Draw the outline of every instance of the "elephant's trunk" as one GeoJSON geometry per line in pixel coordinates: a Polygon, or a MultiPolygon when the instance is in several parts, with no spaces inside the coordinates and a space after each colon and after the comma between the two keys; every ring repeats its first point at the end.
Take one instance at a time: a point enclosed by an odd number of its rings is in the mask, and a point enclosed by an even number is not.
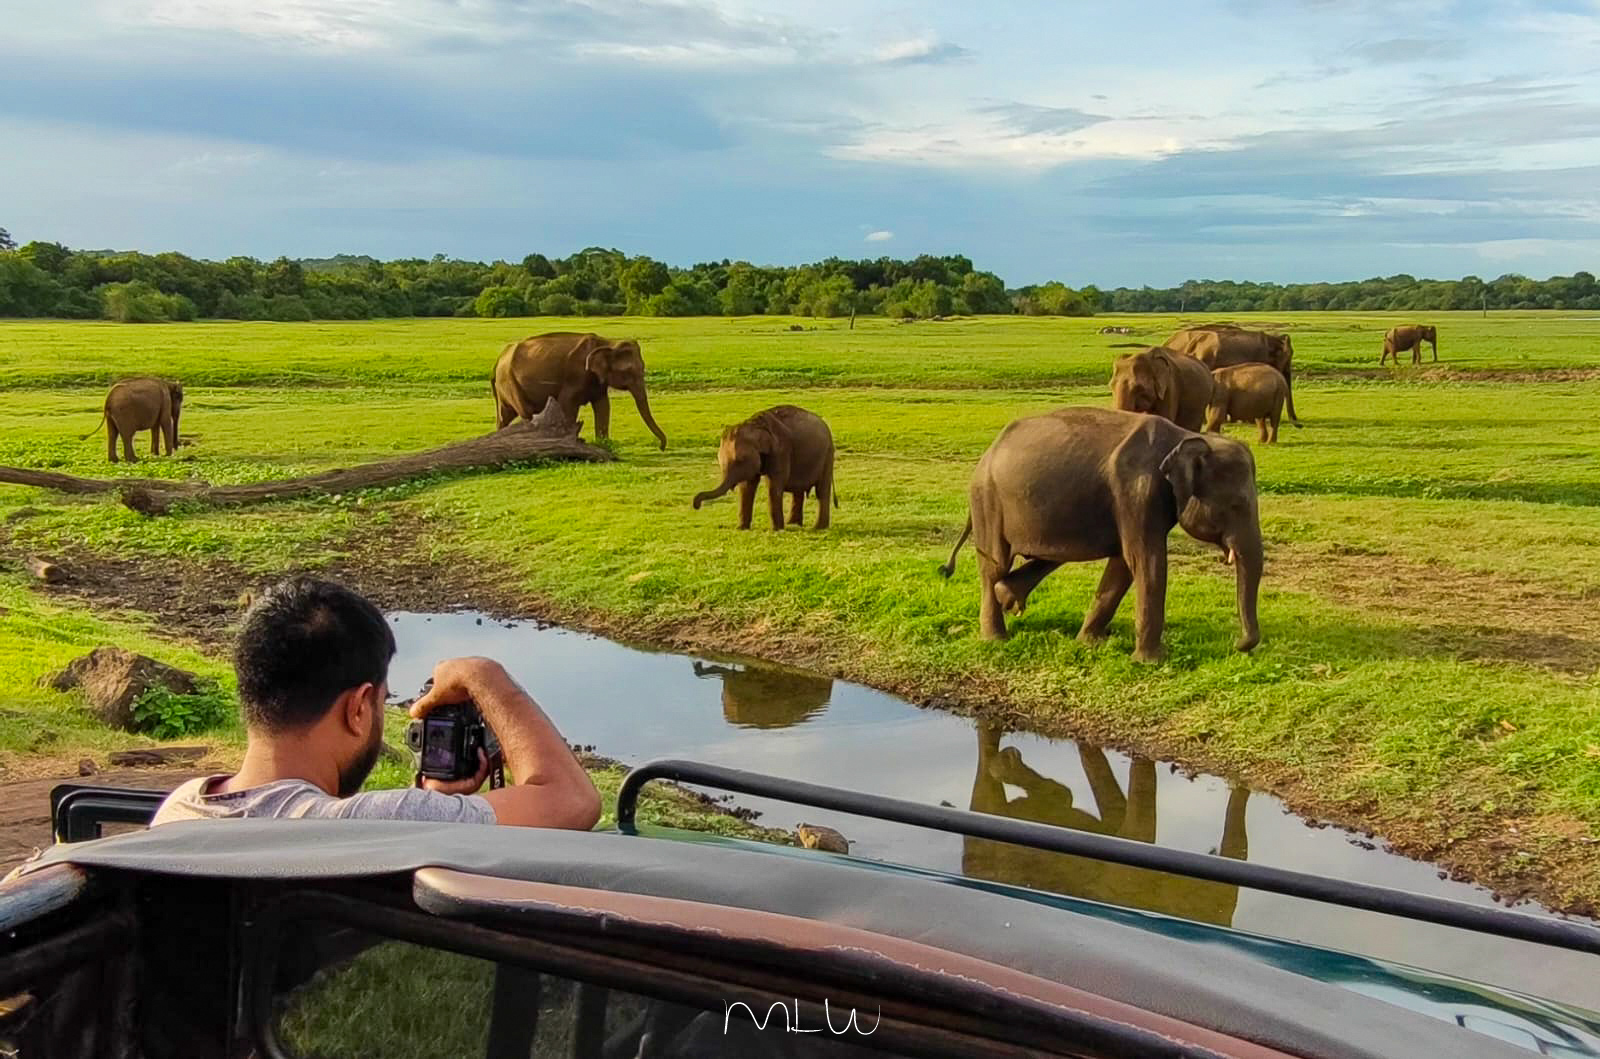
{"type": "Polygon", "coordinates": [[[1241,633],[1235,645],[1239,651],[1250,651],[1260,642],[1260,635],[1257,607],[1259,590],[1264,564],[1264,555],[1259,531],[1245,539],[1238,539],[1228,545],[1230,559],[1235,569],[1237,598],[1241,633]]]}
{"type": "Polygon", "coordinates": [[[631,392],[642,420],[647,427],[658,440],[660,449],[665,450],[667,446],[667,437],[658,425],[651,412],[645,387],[640,383],[631,392]]]}
{"type": "Polygon", "coordinates": [[[693,508],[698,510],[704,502],[719,498],[727,493],[737,482],[731,475],[727,475],[715,489],[697,493],[693,499],[693,508]]]}

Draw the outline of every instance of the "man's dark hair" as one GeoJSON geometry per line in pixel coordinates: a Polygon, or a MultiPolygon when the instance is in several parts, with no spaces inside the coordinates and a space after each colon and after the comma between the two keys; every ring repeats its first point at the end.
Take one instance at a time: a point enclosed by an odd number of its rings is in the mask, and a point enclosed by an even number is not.
{"type": "Polygon", "coordinates": [[[395,637],[380,611],[368,600],[340,584],[302,576],[273,586],[248,610],[235,647],[234,662],[245,721],[250,725],[280,732],[320,721],[340,694],[364,683],[383,684],[396,649],[395,637]]]}

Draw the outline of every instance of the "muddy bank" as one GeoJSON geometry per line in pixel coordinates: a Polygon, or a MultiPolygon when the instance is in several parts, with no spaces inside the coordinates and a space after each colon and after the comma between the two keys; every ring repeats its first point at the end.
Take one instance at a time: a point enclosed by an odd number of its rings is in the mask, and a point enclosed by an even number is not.
{"type": "MultiPolygon", "coordinates": [[[[1491,813],[1478,806],[1393,805],[1333,798],[1287,764],[1247,759],[1173,727],[1135,728],[1103,715],[1089,715],[1057,703],[1016,701],[1013,690],[994,681],[953,686],[936,678],[874,671],[856,646],[794,632],[774,639],[765,628],[729,624],[708,613],[680,622],[627,619],[557,604],[534,593],[507,588],[508,579],[478,563],[440,564],[394,546],[396,541],[428,540],[432,527],[418,522],[387,526],[382,540],[351,539],[344,557],[305,571],[337,578],[368,594],[385,609],[425,612],[471,609],[495,618],[543,620],[629,642],[687,651],[743,653],[848,679],[927,705],[981,718],[996,726],[1085,741],[1150,758],[1183,761],[1188,767],[1229,777],[1276,796],[1300,814],[1358,831],[1377,832],[1399,854],[1435,862],[1456,879],[1488,886],[1508,900],[1532,898],[1558,910],[1593,915],[1600,890],[1600,846],[1581,820],[1535,814],[1530,805],[1504,798],[1491,813]]],[[[96,608],[139,611],[151,615],[168,634],[224,651],[241,609],[241,594],[299,570],[266,576],[225,561],[110,557],[69,552],[51,555],[70,575],[63,584],[37,586],[46,595],[79,599],[96,608]]]]}

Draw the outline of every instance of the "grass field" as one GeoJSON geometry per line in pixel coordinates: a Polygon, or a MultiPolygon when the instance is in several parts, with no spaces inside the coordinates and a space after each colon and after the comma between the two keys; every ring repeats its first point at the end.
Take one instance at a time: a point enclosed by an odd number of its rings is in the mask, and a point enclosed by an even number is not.
{"type": "MultiPolygon", "coordinates": [[[[1600,319],[1581,313],[1432,314],[1441,331],[1441,365],[1379,369],[1380,334],[1398,318],[1363,314],[1277,314],[1295,337],[1298,406],[1307,426],[1256,452],[1269,563],[1261,604],[1264,643],[1249,657],[1234,653],[1233,579],[1210,551],[1174,532],[1165,665],[1131,663],[1131,607],[1125,606],[1106,645],[1090,650],[1073,640],[1099,566],[1066,567],[1046,581],[1006,644],[978,641],[976,569],[969,549],[948,584],[935,575],[965,517],[965,485],[976,458],[1008,420],[1067,403],[1103,404],[1116,342],[1158,341],[1182,322],[1174,317],[960,320],[911,324],[774,319],[592,321],[592,327],[643,341],[656,414],[672,445],[659,453],[625,398],[612,406],[619,464],[526,469],[422,483],[368,494],[147,521],[115,504],[0,486],[0,530],[17,554],[74,552],[178,560],[225,560],[264,574],[348,558],[356,538],[490,578],[549,617],[640,638],[740,648],[922,696],[940,696],[1054,731],[1081,733],[1251,780],[1314,812],[1371,826],[1414,852],[1447,856],[1483,877],[1579,906],[1599,898],[1600,765],[1600,319]],[[839,507],[831,532],[736,533],[731,498],[692,512],[689,497],[714,483],[717,428],[780,401],[800,403],[829,419],[839,445],[839,507]],[[1136,327],[1136,336],[1096,334],[1107,323],[1136,327]]],[[[487,372],[504,341],[583,320],[425,320],[337,324],[212,324],[139,327],[70,323],[0,322],[0,463],[96,475],[188,475],[229,483],[335,466],[473,435],[493,426],[487,372]],[[188,390],[179,458],[108,468],[96,423],[105,380],[143,370],[180,375],[188,390]]],[[[26,755],[42,728],[64,725],[56,743],[109,738],[67,721],[76,707],[32,681],[101,631],[90,614],[57,612],[11,572],[0,585],[0,753],[26,755]]]]}

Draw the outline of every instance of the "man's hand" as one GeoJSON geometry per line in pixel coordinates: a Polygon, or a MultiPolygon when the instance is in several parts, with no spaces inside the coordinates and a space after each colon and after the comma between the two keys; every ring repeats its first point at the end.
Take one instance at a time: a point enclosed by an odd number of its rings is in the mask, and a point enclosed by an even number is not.
{"type": "Polygon", "coordinates": [[[509,675],[499,663],[485,657],[463,657],[443,660],[434,667],[432,688],[412,702],[409,712],[412,718],[420,719],[439,706],[463,703],[469,700],[478,701],[487,689],[500,688],[513,683],[509,675]]]}
{"type": "Polygon", "coordinates": [[[480,766],[475,776],[453,781],[448,781],[422,776],[421,786],[427,789],[446,794],[468,795],[477,793],[483,786],[489,776],[490,766],[488,755],[480,747],[479,752],[480,766]]]}

